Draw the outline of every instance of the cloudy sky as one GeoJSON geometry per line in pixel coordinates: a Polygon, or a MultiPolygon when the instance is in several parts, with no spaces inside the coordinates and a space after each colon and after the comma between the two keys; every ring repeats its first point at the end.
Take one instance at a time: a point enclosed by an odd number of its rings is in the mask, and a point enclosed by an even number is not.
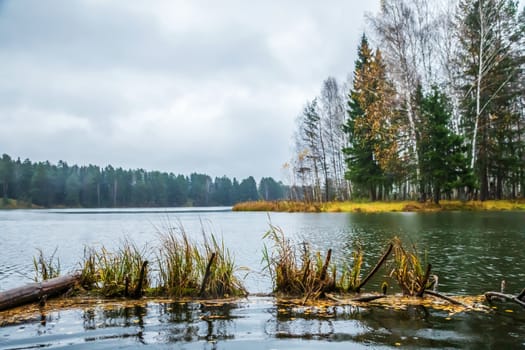
{"type": "Polygon", "coordinates": [[[282,164],[290,158],[290,147],[295,121],[305,102],[318,94],[323,80],[330,75],[343,82],[352,69],[359,38],[364,29],[364,12],[377,12],[379,1],[335,0],[250,1],[236,0],[210,1],[148,0],[139,1],[117,0],[5,0],[0,2],[0,153],[35,161],[49,160],[53,163],[63,160],[71,164],[91,164],[165,171],[184,174],[203,172],[213,177],[225,175],[238,178],[270,176],[283,180],[282,164]]]}

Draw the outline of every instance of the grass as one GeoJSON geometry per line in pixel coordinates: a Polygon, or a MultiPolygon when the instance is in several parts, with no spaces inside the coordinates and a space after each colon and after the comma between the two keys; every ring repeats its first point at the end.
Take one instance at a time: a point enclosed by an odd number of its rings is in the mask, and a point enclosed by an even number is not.
{"type": "Polygon", "coordinates": [[[146,252],[146,248],[139,249],[131,240],[127,239],[123,241],[118,249],[114,251],[110,251],[103,246],[98,250],[91,248],[85,248],[84,253],[84,260],[81,264],[81,283],[87,290],[94,290],[98,293],[106,297],[130,296],[135,293],[140,293],[142,289],[147,289],[150,285],[150,278],[146,272],[141,279],[141,270],[147,265],[146,252]]]}
{"type": "Polygon", "coordinates": [[[263,237],[271,241],[272,245],[270,249],[265,245],[263,251],[263,261],[273,283],[273,290],[277,294],[304,298],[304,302],[309,299],[317,299],[326,293],[338,291],[343,292],[354,291],[360,283],[360,273],[363,260],[363,251],[357,246],[352,253],[353,263],[351,267],[345,266],[338,271],[335,264],[331,263],[332,249],[328,250],[324,257],[319,251],[314,252],[308,243],[304,242],[298,245],[285,237],[282,229],[270,223],[270,227],[263,237]]]}
{"type": "Polygon", "coordinates": [[[393,266],[390,275],[392,277],[396,280],[404,295],[411,296],[422,296],[424,290],[430,287],[429,277],[431,265],[426,263],[420,256],[414,244],[410,251],[405,249],[401,241],[398,237],[393,237],[393,252],[394,260],[392,263],[393,266]]]}
{"type": "Polygon", "coordinates": [[[159,272],[158,292],[174,297],[211,297],[216,298],[245,295],[246,291],[240,280],[235,276],[236,268],[233,257],[222,241],[218,241],[214,236],[202,232],[204,243],[200,246],[190,240],[183,227],[179,226],[178,230],[171,228],[165,233],[161,234],[161,243],[157,255],[157,261],[159,272]]]}
{"type": "Polygon", "coordinates": [[[329,259],[326,267],[320,253],[312,254],[310,247],[305,243],[301,247],[294,245],[289,239],[285,238],[284,234],[281,228],[270,224],[270,227],[263,237],[263,239],[268,239],[273,243],[270,251],[265,244],[263,251],[263,261],[273,283],[273,288],[275,293],[284,294],[290,296],[300,296],[316,298],[324,291],[332,287],[333,282],[327,274],[329,259]]]}
{"type": "Polygon", "coordinates": [[[41,207],[26,201],[19,200],[13,199],[7,199],[4,198],[0,199],[0,209],[36,209],[41,208],[41,207]]]}
{"type": "Polygon", "coordinates": [[[57,247],[54,251],[50,256],[46,256],[41,249],[37,249],[38,253],[38,257],[33,257],[33,264],[35,271],[35,275],[34,279],[36,283],[60,276],[60,261],[58,257],[56,257],[57,247]]]}
{"type": "Polygon", "coordinates": [[[159,280],[158,292],[164,294],[179,298],[190,295],[197,295],[199,286],[199,272],[196,265],[195,257],[197,248],[191,243],[185,231],[181,229],[178,234],[173,229],[169,228],[167,233],[161,234],[160,247],[157,254],[157,262],[159,274],[158,276],[159,280]]]}
{"type": "Polygon", "coordinates": [[[368,213],[391,212],[425,212],[448,211],[471,211],[500,210],[525,210],[525,201],[499,200],[483,201],[474,201],[442,200],[439,205],[429,202],[422,203],[417,201],[378,201],[374,202],[364,201],[329,202],[325,203],[306,203],[298,201],[260,201],[239,203],[233,207],[233,211],[264,211],[287,212],[359,212],[368,213]]]}
{"type": "Polygon", "coordinates": [[[232,209],[234,211],[264,211],[287,212],[319,212],[322,210],[320,204],[314,203],[308,203],[300,201],[250,201],[236,204],[232,209]]]}
{"type": "Polygon", "coordinates": [[[204,242],[202,250],[195,258],[197,265],[202,277],[201,285],[200,296],[211,297],[215,298],[246,295],[247,293],[241,281],[236,277],[235,273],[237,269],[233,257],[225,246],[222,240],[219,242],[214,235],[208,235],[203,231],[204,242]]]}
{"type": "Polygon", "coordinates": [[[241,281],[235,274],[237,270],[233,257],[225,247],[223,242],[202,231],[204,242],[200,245],[191,241],[181,225],[178,229],[170,228],[159,234],[159,243],[151,249],[144,247],[140,248],[130,240],[124,240],[116,251],[110,251],[103,246],[99,249],[85,248],[83,260],[81,264],[81,285],[87,290],[105,297],[140,297],[144,293],[149,296],[164,296],[176,298],[224,298],[245,295],[246,291],[241,281]],[[154,271],[147,269],[148,261],[153,261],[154,271]]]}
{"type": "MultiPolygon", "coordinates": [[[[270,229],[264,234],[264,239],[268,239],[273,243],[269,249],[265,244],[263,251],[263,261],[273,283],[274,292],[283,296],[299,298],[303,298],[303,302],[321,297],[327,292],[348,293],[358,293],[370,278],[382,265],[386,260],[389,267],[385,277],[393,279],[397,284],[404,295],[421,297],[425,289],[431,288],[433,280],[430,276],[431,265],[426,263],[426,259],[421,259],[414,244],[410,249],[406,249],[400,239],[395,237],[376,265],[362,281],[361,272],[363,261],[363,251],[359,245],[354,246],[352,253],[351,266],[336,266],[330,262],[331,250],[329,250],[324,258],[320,252],[313,252],[307,243],[295,244],[285,236],[282,230],[270,223],[270,229]]],[[[382,287],[384,294],[389,284],[385,281],[382,287]]]]}

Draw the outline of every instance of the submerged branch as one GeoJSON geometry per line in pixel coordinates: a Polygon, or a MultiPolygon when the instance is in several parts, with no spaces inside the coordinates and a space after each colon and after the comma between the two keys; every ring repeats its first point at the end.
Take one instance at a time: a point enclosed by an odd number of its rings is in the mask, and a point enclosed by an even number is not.
{"type": "Polygon", "coordinates": [[[439,293],[434,291],[426,290],[425,289],[424,293],[435,297],[440,298],[449,302],[453,304],[453,305],[457,305],[462,306],[466,308],[471,308],[471,306],[459,301],[452,298],[439,293]]]}
{"type": "Polygon", "coordinates": [[[492,302],[492,299],[497,299],[511,301],[516,303],[525,308],[525,301],[521,300],[520,295],[522,298],[525,294],[525,289],[517,296],[511,295],[503,293],[497,292],[487,292],[485,293],[485,297],[488,302],[492,302]]]}

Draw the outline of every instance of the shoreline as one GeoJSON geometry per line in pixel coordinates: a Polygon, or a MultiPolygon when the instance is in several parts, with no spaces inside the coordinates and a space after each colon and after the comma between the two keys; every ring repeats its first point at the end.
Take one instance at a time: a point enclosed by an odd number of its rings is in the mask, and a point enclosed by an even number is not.
{"type": "Polygon", "coordinates": [[[474,201],[442,200],[438,206],[432,202],[404,201],[395,201],[357,202],[353,201],[318,203],[310,203],[295,201],[267,201],[245,202],[236,204],[231,210],[236,211],[298,212],[303,212],[334,213],[338,212],[355,213],[373,213],[396,212],[429,212],[452,211],[520,211],[525,210],[525,200],[504,200],[474,201]]]}
{"type": "MultiPolygon", "coordinates": [[[[521,211],[525,210],[525,199],[517,200],[497,200],[479,201],[441,200],[439,206],[430,201],[422,202],[413,200],[405,201],[378,201],[374,202],[364,201],[333,201],[320,203],[284,200],[270,201],[261,200],[237,203],[232,207],[231,211],[246,212],[254,211],[257,212],[276,212],[331,213],[335,213],[339,212],[350,213],[374,213],[397,212],[430,212],[453,211],[521,211]]],[[[0,210],[43,209],[105,209],[103,208],[73,207],[59,206],[61,207],[44,207],[21,201],[9,199],[7,203],[0,201],[0,210]]],[[[170,208],[195,208],[191,206],[169,207],[170,208]]],[[[113,207],[110,209],[129,209],[129,207],[113,207]]],[[[138,208],[150,209],[154,207],[139,207],[138,208]]]]}

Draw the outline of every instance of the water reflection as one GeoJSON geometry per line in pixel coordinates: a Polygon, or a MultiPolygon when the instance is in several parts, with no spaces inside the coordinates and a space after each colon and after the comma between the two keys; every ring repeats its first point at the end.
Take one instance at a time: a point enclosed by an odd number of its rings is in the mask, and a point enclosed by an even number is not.
{"type": "MultiPolygon", "coordinates": [[[[133,332],[128,332],[123,335],[127,337],[131,335],[135,338],[137,342],[145,344],[149,341],[155,343],[168,343],[204,341],[213,343],[234,338],[234,319],[239,318],[231,313],[239,307],[235,304],[228,304],[212,305],[190,302],[192,303],[156,303],[145,306],[134,306],[118,307],[109,309],[91,308],[84,310],[82,318],[84,328],[87,332],[107,328],[134,328],[133,332]]],[[[94,336],[87,336],[85,341],[96,340],[94,336]]]]}
{"type": "Polygon", "coordinates": [[[139,346],[217,349],[232,348],[242,349],[248,347],[253,349],[270,348],[269,344],[278,344],[282,347],[295,347],[315,349],[329,346],[336,349],[352,347],[402,347],[431,349],[436,348],[517,348],[525,346],[525,313],[520,307],[507,304],[495,304],[496,309],[491,313],[469,312],[454,314],[421,306],[408,306],[401,308],[354,306],[332,306],[304,307],[281,303],[272,298],[252,297],[247,300],[231,303],[212,305],[198,302],[182,303],[153,303],[105,307],[101,305],[41,314],[46,320],[33,319],[29,323],[0,327],[0,349],[11,349],[67,346],[73,348],[85,348],[89,343],[97,348],[134,347],[139,346]]]}

